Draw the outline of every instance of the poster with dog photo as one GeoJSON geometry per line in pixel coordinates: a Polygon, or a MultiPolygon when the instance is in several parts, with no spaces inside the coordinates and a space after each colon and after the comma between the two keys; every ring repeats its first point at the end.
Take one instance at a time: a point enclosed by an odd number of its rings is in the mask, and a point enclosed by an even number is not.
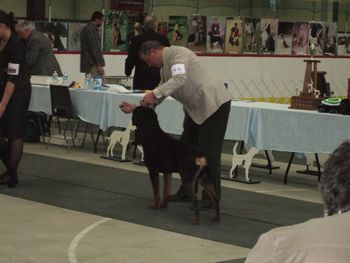
{"type": "Polygon", "coordinates": [[[35,24],[35,30],[42,32],[49,40],[53,48],[53,50],[67,50],[68,30],[68,23],[66,22],[56,22],[40,21],[36,21],[35,24]]]}
{"type": "Polygon", "coordinates": [[[334,22],[329,22],[324,24],[324,47],[323,52],[324,50],[324,55],[337,55],[337,24],[334,22]]]}
{"type": "Polygon", "coordinates": [[[259,53],[257,52],[261,50],[261,36],[260,23],[260,19],[258,18],[244,18],[243,35],[243,53],[259,53]]]}
{"type": "Polygon", "coordinates": [[[350,34],[340,33],[338,33],[337,36],[337,55],[340,56],[350,56],[350,34]]]}
{"type": "Polygon", "coordinates": [[[316,55],[322,55],[324,51],[324,23],[322,22],[310,21],[309,24],[309,54],[316,55]]]}
{"type": "Polygon", "coordinates": [[[169,16],[169,20],[168,27],[169,29],[168,34],[168,38],[169,40],[171,45],[182,46],[187,46],[188,28],[188,17],[186,16],[169,16]]]}
{"type": "Polygon", "coordinates": [[[279,22],[278,25],[278,29],[276,50],[276,54],[283,54],[290,55],[291,53],[292,41],[292,37],[294,25],[294,22],[279,22]]]}
{"type": "Polygon", "coordinates": [[[271,54],[275,53],[276,49],[276,39],[278,27],[278,19],[262,18],[260,22],[261,38],[262,44],[261,49],[262,53],[267,53],[271,54]]]}
{"type": "Polygon", "coordinates": [[[68,50],[71,51],[79,51],[80,49],[80,35],[81,31],[87,24],[88,23],[73,22],[69,22],[68,25],[68,50]]]}
{"type": "Polygon", "coordinates": [[[223,53],[224,47],[225,29],[226,21],[226,17],[210,16],[208,17],[207,18],[207,52],[210,53],[223,53]]]}
{"type": "Polygon", "coordinates": [[[192,15],[189,17],[188,30],[188,38],[187,42],[188,48],[197,53],[202,53],[206,52],[206,36],[207,38],[206,31],[206,16],[192,15]]]}
{"type": "Polygon", "coordinates": [[[228,17],[226,20],[226,30],[225,37],[224,52],[227,53],[242,53],[243,41],[243,21],[241,17],[228,17]]]}
{"type": "Polygon", "coordinates": [[[292,55],[307,55],[309,50],[309,23],[307,22],[296,22],[294,26],[292,38],[292,55]]]}
{"type": "Polygon", "coordinates": [[[127,26],[128,22],[126,13],[122,11],[117,11],[111,10],[113,11],[107,11],[105,15],[104,34],[104,51],[127,51],[127,26]]]}

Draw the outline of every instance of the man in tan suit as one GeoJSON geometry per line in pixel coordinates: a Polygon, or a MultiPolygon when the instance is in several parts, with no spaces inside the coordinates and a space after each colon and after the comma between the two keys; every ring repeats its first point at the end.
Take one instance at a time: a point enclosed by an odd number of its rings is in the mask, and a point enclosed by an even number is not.
{"type": "Polygon", "coordinates": [[[315,219],[296,225],[277,228],[270,231],[260,236],[259,240],[249,254],[246,263],[273,263],[277,262],[290,263],[331,263],[329,262],[343,263],[350,262],[350,226],[349,228],[350,217],[350,140],[338,147],[326,163],[321,188],[322,195],[325,206],[325,217],[315,219]]]}
{"type": "MultiPolygon", "coordinates": [[[[145,105],[159,104],[166,97],[170,96],[182,103],[185,111],[184,129],[181,139],[194,145],[198,145],[203,150],[208,161],[208,174],[213,184],[218,198],[220,199],[221,191],[220,172],[221,164],[221,152],[230,110],[230,104],[232,97],[222,81],[217,79],[209,70],[205,68],[197,56],[191,50],[179,46],[165,47],[156,41],[147,41],[141,47],[139,52],[141,59],[151,66],[160,68],[161,82],[157,88],[144,96],[143,101],[145,105]]],[[[186,198],[186,194],[181,186],[177,194],[169,201],[179,201],[186,198]]],[[[124,102],[120,106],[124,112],[131,112],[134,106],[124,102]]],[[[202,196],[205,201],[202,206],[210,205],[210,202],[206,196],[202,196]]]]}

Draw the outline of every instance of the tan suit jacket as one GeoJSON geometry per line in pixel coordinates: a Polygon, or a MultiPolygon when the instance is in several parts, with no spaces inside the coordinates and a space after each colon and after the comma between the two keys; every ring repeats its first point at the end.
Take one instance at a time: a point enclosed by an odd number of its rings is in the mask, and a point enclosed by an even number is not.
{"type": "Polygon", "coordinates": [[[231,100],[232,96],[229,91],[225,88],[223,81],[217,79],[209,70],[205,68],[196,55],[190,50],[186,48],[178,46],[173,46],[171,47],[165,47],[163,51],[163,66],[160,71],[161,79],[161,84],[156,88],[154,92],[158,98],[170,96],[182,103],[185,110],[195,123],[201,124],[215,112],[218,110],[220,106],[226,102],[231,100]]]}
{"type": "Polygon", "coordinates": [[[291,226],[282,227],[274,229],[260,236],[259,240],[249,254],[246,263],[346,263],[350,262],[350,211],[342,214],[310,220],[304,223],[291,226]]]}

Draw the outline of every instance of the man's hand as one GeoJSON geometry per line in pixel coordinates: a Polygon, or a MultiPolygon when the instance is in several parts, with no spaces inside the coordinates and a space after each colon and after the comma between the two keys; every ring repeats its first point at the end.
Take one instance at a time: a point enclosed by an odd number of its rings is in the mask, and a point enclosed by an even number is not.
{"type": "Polygon", "coordinates": [[[122,102],[119,106],[120,109],[125,113],[129,114],[129,113],[133,112],[133,110],[137,107],[133,104],[131,104],[127,102],[122,102]]]}
{"type": "Polygon", "coordinates": [[[143,100],[143,104],[144,106],[148,106],[156,104],[156,98],[153,92],[151,92],[147,93],[145,96],[144,94],[143,100]]]}
{"type": "Polygon", "coordinates": [[[97,66],[97,71],[99,75],[103,76],[104,74],[104,67],[102,66],[97,66]]]}

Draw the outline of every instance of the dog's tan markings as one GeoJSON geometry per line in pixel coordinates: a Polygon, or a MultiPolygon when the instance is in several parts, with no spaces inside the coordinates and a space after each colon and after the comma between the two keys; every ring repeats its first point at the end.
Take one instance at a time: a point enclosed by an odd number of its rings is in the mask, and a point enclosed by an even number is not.
{"type": "Polygon", "coordinates": [[[207,161],[205,157],[196,157],[195,159],[196,165],[198,165],[200,169],[203,169],[206,165],[207,167],[207,161]]]}

